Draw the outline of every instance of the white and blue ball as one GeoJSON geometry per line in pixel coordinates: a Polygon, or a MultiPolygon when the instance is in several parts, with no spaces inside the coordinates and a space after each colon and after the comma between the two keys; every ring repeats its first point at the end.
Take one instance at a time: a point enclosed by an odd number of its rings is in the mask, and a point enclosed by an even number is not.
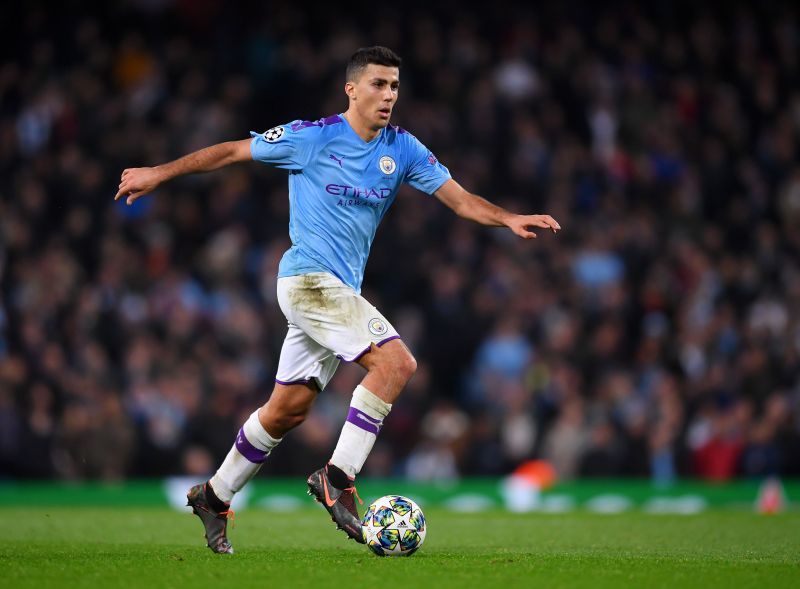
{"type": "Polygon", "coordinates": [[[362,519],[362,534],[367,545],[377,556],[409,556],[418,550],[425,540],[427,528],[425,517],[419,506],[409,498],[398,495],[387,495],[376,500],[369,506],[362,519]]]}

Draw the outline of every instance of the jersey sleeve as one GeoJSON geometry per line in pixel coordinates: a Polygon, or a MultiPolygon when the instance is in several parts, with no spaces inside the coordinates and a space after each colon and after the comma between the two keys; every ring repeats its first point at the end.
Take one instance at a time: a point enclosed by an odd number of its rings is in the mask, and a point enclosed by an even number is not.
{"type": "Polygon", "coordinates": [[[250,149],[253,160],[272,165],[282,169],[297,171],[302,170],[308,162],[315,137],[313,130],[297,127],[296,122],[274,127],[262,133],[250,132],[252,138],[250,149]]]}
{"type": "Polygon", "coordinates": [[[449,170],[439,162],[430,150],[412,135],[408,134],[408,146],[407,167],[404,182],[419,190],[428,194],[434,194],[451,176],[449,170]]]}

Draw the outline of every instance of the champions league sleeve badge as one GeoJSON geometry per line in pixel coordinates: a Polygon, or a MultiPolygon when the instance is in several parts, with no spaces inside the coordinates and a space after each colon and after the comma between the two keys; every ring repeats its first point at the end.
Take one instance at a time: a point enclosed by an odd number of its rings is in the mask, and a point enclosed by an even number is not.
{"type": "Polygon", "coordinates": [[[263,135],[266,141],[272,143],[279,141],[284,135],[285,131],[284,127],[280,126],[276,126],[266,131],[263,135]]]}
{"type": "Polygon", "coordinates": [[[395,172],[396,168],[396,163],[392,157],[386,156],[382,156],[379,161],[379,167],[382,172],[387,175],[390,175],[395,172]]]}

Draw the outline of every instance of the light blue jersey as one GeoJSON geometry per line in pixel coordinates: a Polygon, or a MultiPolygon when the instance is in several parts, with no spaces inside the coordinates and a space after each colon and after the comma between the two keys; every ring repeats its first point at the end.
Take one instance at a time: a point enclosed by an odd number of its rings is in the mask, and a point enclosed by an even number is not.
{"type": "Polygon", "coordinates": [[[252,133],[251,154],[254,159],[289,171],[290,224],[289,229],[292,245],[280,262],[278,277],[284,277],[313,272],[330,272],[360,293],[366,261],[379,223],[393,202],[401,183],[405,182],[425,193],[432,194],[450,178],[450,173],[421,142],[403,129],[389,125],[368,143],[358,136],[343,116],[335,115],[314,122],[297,121],[271,129],[262,134],[252,133]]]}

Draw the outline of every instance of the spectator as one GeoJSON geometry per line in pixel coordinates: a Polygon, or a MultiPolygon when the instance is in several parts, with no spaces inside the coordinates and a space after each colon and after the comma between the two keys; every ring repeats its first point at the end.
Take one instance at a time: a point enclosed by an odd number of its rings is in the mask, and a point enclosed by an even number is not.
{"type": "MultiPolygon", "coordinates": [[[[285,175],[253,167],[188,178],[167,187],[169,198],[143,199],[130,208],[112,202],[121,162],[155,163],[217,141],[246,137],[250,120],[263,130],[297,115],[314,119],[343,107],[339,94],[319,95],[355,48],[381,40],[405,57],[398,124],[408,123],[470,189],[492,195],[510,208],[552,211],[565,231],[520,244],[452,218],[434,199],[402,191],[373,250],[367,283],[419,359],[420,369],[387,422],[384,441],[366,472],[393,475],[409,464],[424,477],[501,473],[534,456],[552,460],[562,479],[584,474],[650,476],[663,483],[685,474],[724,480],[734,476],[800,475],[800,305],[800,114],[795,48],[800,12],[791,2],[726,9],[596,4],[573,11],[521,3],[462,10],[455,22],[447,7],[425,6],[424,16],[375,27],[375,39],[335,14],[317,22],[282,0],[236,12],[169,2],[153,12],[142,3],[105,5],[91,13],[32,0],[3,22],[7,51],[0,60],[0,477],[116,478],[203,471],[209,456],[218,463],[244,408],[258,403],[269,389],[286,324],[275,302],[275,265],[287,245],[285,175]],[[748,36],[737,35],[739,21],[751,24],[748,36]],[[514,24],[499,27],[511,10],[514,24]]],[[[265,474],[303,472],[334,444],[332,428],[353,375],[342,369],[307,424],[286,442],[292,448],[265,466],[265,474]]]]}

